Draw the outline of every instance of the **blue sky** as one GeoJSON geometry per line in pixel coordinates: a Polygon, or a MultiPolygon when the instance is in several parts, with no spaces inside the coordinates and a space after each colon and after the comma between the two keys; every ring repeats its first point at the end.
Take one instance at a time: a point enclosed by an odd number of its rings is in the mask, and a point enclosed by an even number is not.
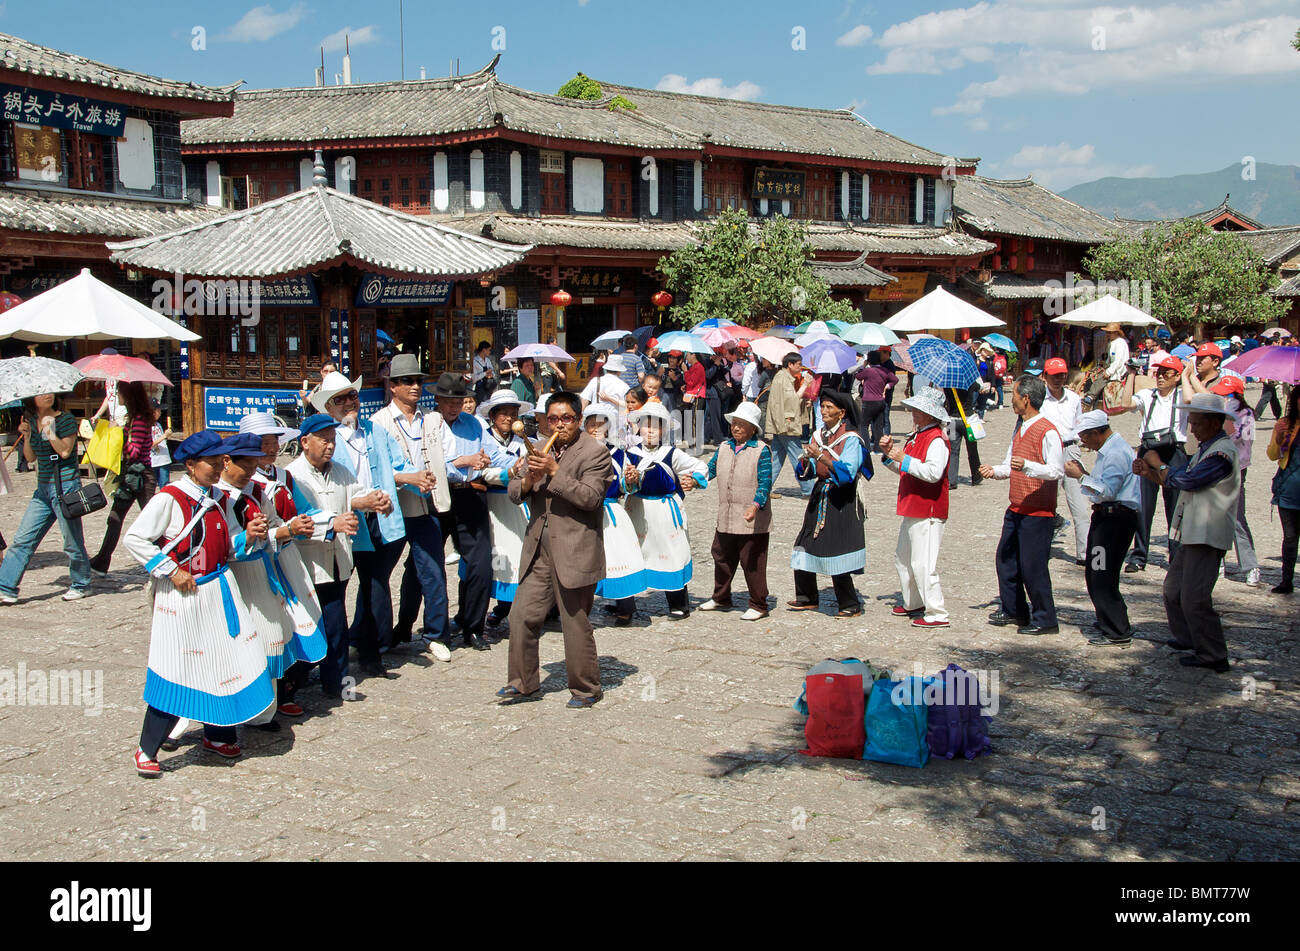
{"type": "MultiPolygon", "coordinates": [[[[874,125],[935,150],[981,160],[980,173],[1000,178],[1029,175],[1058,190],[1105,175],[1166,175],[1215,170],[1250,156],[1263,163],[1300,164],[1300,126],[1291,107],[1300,81],[1300,55],[1287,43],[1300,27],[1300,0],[1185,0],[1109,7],[1069,0],[986,0],[976,3],[731,0],[557,0],[453,2],[406,0],[405,9],[406,77],[445,75],[451,59],[459,58],[463,73],[478,69],[505,43],[499,74],[510,83],[551,93],[576,72],[631,85],[688,90],[804,106],[853,107],[874,125]]],[[[398,1],[279,0],[270,4],[137,0],[128,3],[10,0],[0,5],[0,30],[105,62],[175,78],[217,85],[242,79],[250,86],[309,85],[324,42],[328,77],[341,70],[342,32],[350,33],[355,82],[400,77],[398,1]],[[194,50],[194,28],[203,28],[206,49],[194,50]]]]}

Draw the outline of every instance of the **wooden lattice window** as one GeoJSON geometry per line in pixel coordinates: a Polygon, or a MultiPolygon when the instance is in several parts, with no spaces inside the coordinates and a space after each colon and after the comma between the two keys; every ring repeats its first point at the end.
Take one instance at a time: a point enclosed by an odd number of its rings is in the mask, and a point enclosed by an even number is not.
{"type": "Polygon", "coordinates": [[[874,223],[907,224],[912,222],[911,213],[913,193],[912,177],[900,174],[872,173],[870,181],[870,221],[874,223]]]}
{"type": "Polygon", "coordinates": [[[836,195],[837,174],[834,170],[813,168],[807,170],[804,188],[804,197],[800,200],[792,201],[791,217],[819,221],[834,221],[834,207],[836,195]]]}
{"type": "Polygon", "coordinates": [[[715,161],[705,166],[703,184],[703,211],[715,215],[726,209],[739,209],[750,210],[752,201],[747,184],[748,175],[744,163],[737,161],[715,161]]]}
{"type": "Polygon", "coordinates": [[[610,217],[631,218],[636,216],[636,179],[630,159],[606,159],[604,165],[605,187],[605,216],[610,217]]]}
{"type": "Polygon", "coordinates": [[[544,149],[540,154],[540,210],[542,214],[555,215],[563,215],[568,213],[567,190],[567,177],[565,172],[564,153],[544,149]]]}

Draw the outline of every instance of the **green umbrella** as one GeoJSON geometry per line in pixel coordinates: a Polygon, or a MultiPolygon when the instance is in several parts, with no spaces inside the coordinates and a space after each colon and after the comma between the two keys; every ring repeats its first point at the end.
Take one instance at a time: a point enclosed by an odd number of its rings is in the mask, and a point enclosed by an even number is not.
{"type": "Polygon", "coordinates": [[[897,334],[880,324],[869,322],[865,322],[850,326],[841,336],[844,341],[851,344],[871,347],[892,346],[899,343],[900,339],[897,334]]]}

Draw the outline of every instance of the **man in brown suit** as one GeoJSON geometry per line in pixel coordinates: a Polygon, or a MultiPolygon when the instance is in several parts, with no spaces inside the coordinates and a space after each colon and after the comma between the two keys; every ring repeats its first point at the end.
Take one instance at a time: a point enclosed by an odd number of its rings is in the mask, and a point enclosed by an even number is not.
{"type": "Polygon", "coordinates": [[[546,416],[555,437],[552,453],[531,455],[512,471],[507,494],[515,504],[528,503],[531,515],[521,554],[522,573],[510,615],[509,683],[496,694],[507,704],[541,699],[538,642],[545,619],[553,604],[558,605],[564,638],[568,682],[572,697],[567,706],[576,709],[589,708],[602,698],[597,650],[589,617],[597,585],[606,572],[602,539],[603,499],[617,477],[609,451],[581,430],[581,399],[572,393],[555,393],[546,405],[546,416]]]}

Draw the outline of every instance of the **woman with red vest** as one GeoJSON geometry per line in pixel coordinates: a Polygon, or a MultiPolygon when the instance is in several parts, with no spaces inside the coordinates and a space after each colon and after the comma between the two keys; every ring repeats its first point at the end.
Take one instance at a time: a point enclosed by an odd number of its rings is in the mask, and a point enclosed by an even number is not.
{"type": "Polygon", "coordinates": [[[229,574],[230,560],[248,557],[266,535],[262,525],[235,534],[230,527],[235,521],[231,499],[217,487],[225,452],[220,434],[206,430],[188,438],[178,447],[174,458],[186,466],[187,474],[159,491],[144,508],[122,540],[125,548],[150,572],[153,609],[152,630],[144,698],[148,706],[134,764],[139,775],[153,778],[161,774],[156,753],[180,718],[206,723],[203,749],[231,759],[239,756],[235,726],[253,719],[273,705],[276,695],[268,672],[266,653],[254,630],[237,584],[229,574]]]}
{"type": "Polygon", "coordinates": [[[1013,389],[1012,408],[1019,418],[1005,462],[999,466],[981,466],[981,473],[985,478],[1010,479],[1010,505],[1006,513],[996,558],[1001,606],[988,620],[996,626],[1018,625],[1019,634],[1046,635],[1059,633],[1049,569],[1059,482],[1064,478],[1064,449],[1059,430],[1040,412],[1046,398],[1046,385],[1040,378],[1026,374],[1018,378],[1013,389]]]}
{"type": "Polygon", "coordinates": [[[939,551],[949,511],[949,485],[946,477],[950,450],[944,427],[948,420],[943,394],[932,386],[901,402],[911,410],[915,432],[900,446],[888,435],[878,443],[885,454],[884,465],[900,475],[897,514],[902,517],[896,552],[896,564],[902,592],[902,604],[893,608],[894,617],[911,617],[913,626],[924,628],[948,627],[949,622],[939,582],[937,566],[939,551]]]}

